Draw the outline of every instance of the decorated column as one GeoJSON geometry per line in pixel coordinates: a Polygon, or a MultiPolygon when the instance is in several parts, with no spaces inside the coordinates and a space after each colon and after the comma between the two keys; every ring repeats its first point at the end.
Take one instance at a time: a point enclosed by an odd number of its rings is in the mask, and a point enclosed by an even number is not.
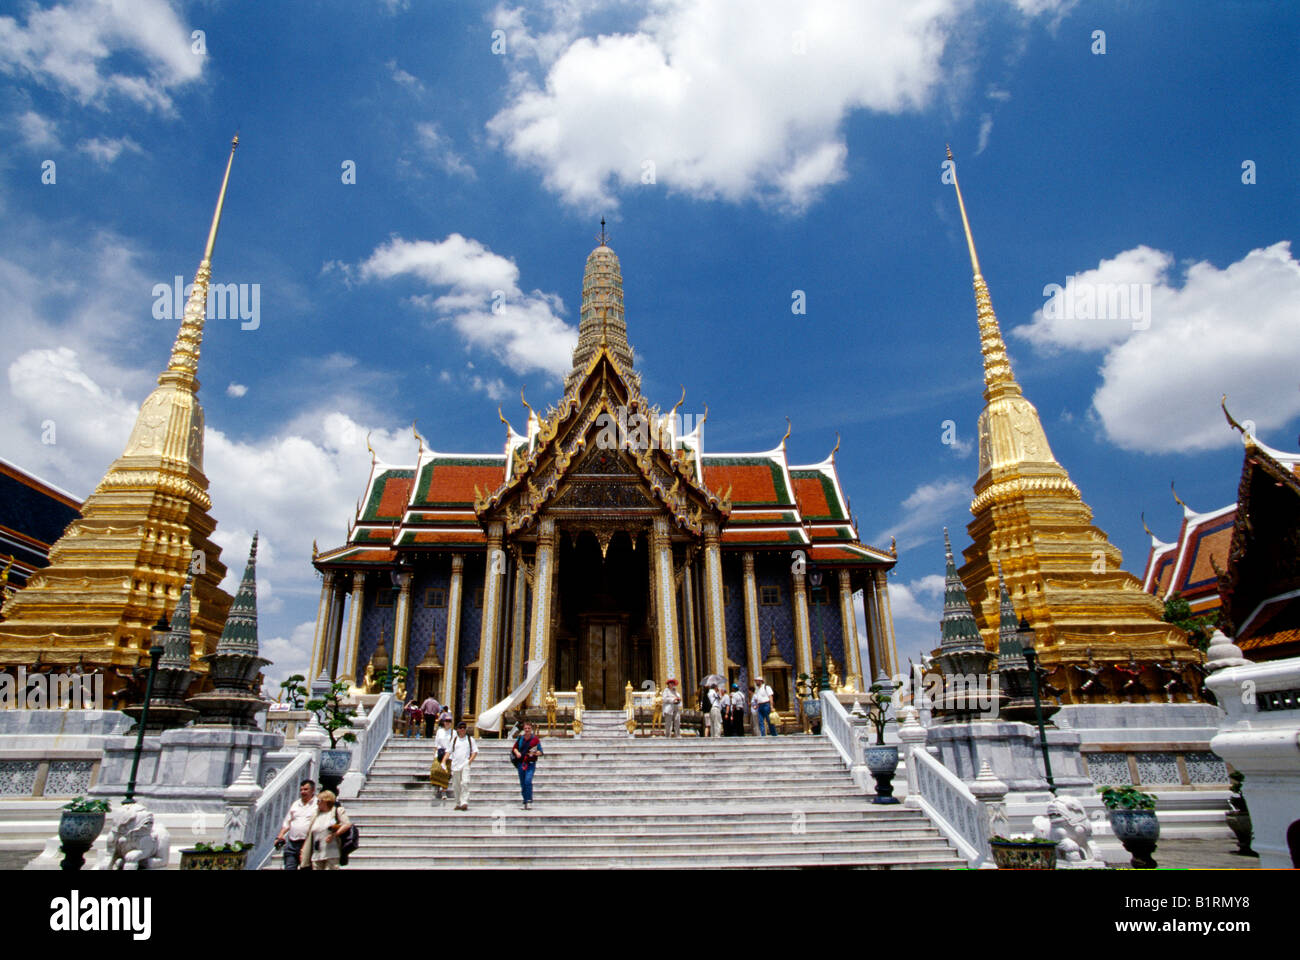
{"type": "Polygon", "coordinates": [[[657,669],[656,684],[662,688],[668,678],[677,676],[679,664],[676,592],[676,581],[671,542],[667,517],[655,517],[652,538],[653,550],[652,559],[656,566],[656,576],[658,615],[659,628],[658,632],[659,646],[656,659],[657,669]]]}
{"type": "Polygon", "coordinates": [[[863,680],[853,599],[853,594],[850,571],[842,568],[839,572],[839,590],[845,663],[845,674],[857,677],[857,689],[862,690],[863,680]]]}
{"type": "MultiPolygon", "coordinates": [[[[409,572],[398,573],[399,588],[395,618],[395,632],[391,665],[395,667],[408,667],[408,641],[410,626],[411,587],[414,575],[409,572]]],[[[406,684],[407,689],[413,696],[415,688],[409,680],[406,684]]]]}
{"type": "Polygon", "coordinates": [[[743,556],[746,646],[748,662],[748,674],[751,684],[756,677],[762,676],[762,664],[761,639],[759,635],[758,600],[753,551],[746,551],[743,556]]]}
{"type": "Polygon", "coordinates": [[[308,676],[309,681],[317,677],[325,666],[330,652],[331,633],[330,629],[334,603],[334,582],[335,574],[333,570],[326,570],[323,574],[323,582],[316,620],[311,661],[308,676]]]}
{"type": "Polygon", "coordinates": [[[892,677],[897,673],[897,658],[892,623],[892,612],[888,592],[887,570],[882,569],[875,571],[877,583],[877,591],[880,622],[881,649],[878,655],[879,667],[892,677]]]}
{"type": "Polygon", "coordinates": [[[335,679],[341,678],[350,684],[356,685],[358,678],[358,665],[359,647],[364,601],[364,594],[366,575],[364,571],[353,572],[351,600],[347,625],[342,641],[335,679]]]}
{"type": "Polygon", "coordinates": [[[524,678],[524,663],[527,658],[527,637],[526,632],[527,610],[527,572],[522,556],[516,554],[514,565],[514,581],[511,623],[511,657],[509,689],[514,689],[524,678]]]}
{"type": "Polygon", "coordinates": [[[704,564],[708,671],[726,676],[725,626],[718,526],[715,521],[709,520],[704,524],[705,558],[704,564]]]}
{"type": "Polygon", "coordinates": [[[868,661],[866,665],[868,676],[864,678],[864,687],[869,688],[879,671],[880,630],[876,588],[874,571],[868,571],[863,589],[864,611],[867,633],[867,649],[868,661]]]}
{"type": "Polygon", "coordinates": [[[505,555],[502,548],[503,526],[499,521],[488,524],[483,604],[479,652],[479,677],[475,715],[481,715],[493,705],[495,693],[496,664],[498,658],[497,641],[500,634],[500,614],[502,602],[502,587],[505,581],[505,555]]]}
{"type": "Polygon", "coordinates": [[[683,610],[684,617],[683,626],[683,676],[678,678],[681,690],[694,690],[699,676],[696,665],[696,619],[695,615],[693,579],[695,560],[688,550],[682,582],[683,610]]]}
{"type": "Polygon", "coordinates": [[[792,598],[795,632],[796,664],[796,674],[803,673],[812,678],[813,673],[808,603],[804,572],[792,572],[792,598]]]}
{"type": "MultiPolygon", "coordinates": [[[[553,667],[551,663],[551,639],[552,587],[556,565],[557,541],[554,518],[545,517],[540,520],[537,541],[532,615],[531,624],[530,659],[536,661],[547,660],[546,678],[553,676],[553,667]]],[[[545,679],[532,692],[530,703],[535,707],[541,707],[546,691],[545,679]]]]}
{"type": "Polygon", "coordinates": [[[451,576],[447,602],[447,620],[444,657],[444,669],[442,701],[455,715],[457,709],[456,691],[459,678],[459,652],[458,647],[463,589],[463,572],[464,558],[462,554],[453,554],[451,576]]]}

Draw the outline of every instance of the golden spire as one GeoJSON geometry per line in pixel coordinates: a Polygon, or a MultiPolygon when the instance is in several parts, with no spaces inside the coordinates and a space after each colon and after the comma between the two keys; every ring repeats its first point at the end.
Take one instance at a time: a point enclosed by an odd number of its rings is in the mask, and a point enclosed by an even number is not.
{"type": "Polygon", "coordinates": [[[232,139],[230,152],[203,255],[195,276],[193,287],[185,308],[183,319],[174,343],[167,368],[159,377],[159,384],[176,383],[196,392],[199,385],[196,375],[206,313],[211,259],[214,249],[234,156],[239,140],[238,134],[232,139]]]}
{"type": "Polygon", "coordinates": [[[1020,394],[1021,390],[1014,378],[987,285],[982,275],[974,242],[956,172],[956,166],[950,147],[947,151],[947,159],[954,162],[951,169],[973,272],[973,279],[984,366],[985,388],[984,394],[987,401],[1003,396],[1020,394]]]}

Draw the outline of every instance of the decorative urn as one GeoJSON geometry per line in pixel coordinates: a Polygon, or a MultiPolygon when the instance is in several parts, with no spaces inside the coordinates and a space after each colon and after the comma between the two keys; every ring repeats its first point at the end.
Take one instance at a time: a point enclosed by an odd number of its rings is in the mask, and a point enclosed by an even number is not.
{"type": "Polygon", "coordinates": [[[80,870],[84,864],[85,854],[92,846],[104,828],[108,803],[92,801],[85,806],[102,804],[102,809],[74,809],[82,799],[77,798],[62,810],[58,828],[58,836],[65,856],[61,863],[61,868],[65,870],[80,870]]]}
{"type": "Polygon", "coordinates": [[[339,784],[349,769],[351,758],[351,749],[322,749],[320,756],[320,767],[319,776],[323,788],[337,792],[339,784]]]}
{"type": "Polygon", "coordinates": [[[872,803],[881,804],[896,804],[900,802],[893,794],[892,780],[895,774],[899,759],[897,746],[877,744],[864,747],[864,756],[865,762],[875,781],[877,793],[872,803]]]}

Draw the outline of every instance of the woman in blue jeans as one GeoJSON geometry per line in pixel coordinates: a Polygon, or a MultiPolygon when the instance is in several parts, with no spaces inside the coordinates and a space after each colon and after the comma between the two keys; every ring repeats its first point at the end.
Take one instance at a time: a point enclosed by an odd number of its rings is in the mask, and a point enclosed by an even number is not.
{"type": "Polygon", "coordinates": [[[535,736],[531,722],[524,722],[521,736],[516,740],[511,752],[512,761],[518,770],[522,797],[522,808],[526,810],[531,808],[533,794],[532,785],[537,760],[543,752],[539,738],[535,736]]]}

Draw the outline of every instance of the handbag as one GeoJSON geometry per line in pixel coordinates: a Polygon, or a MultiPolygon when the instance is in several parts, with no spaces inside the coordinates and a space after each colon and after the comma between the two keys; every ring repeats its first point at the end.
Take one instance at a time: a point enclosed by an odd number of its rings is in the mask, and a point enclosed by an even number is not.
{"type": "Polygon", "coordinates": [[[431,765],[429,775],[429,779],[432,786],[443,789],[449,788],[451,781],[451,777],[450,772],[440,763],[436,762],[431,765]]]}

